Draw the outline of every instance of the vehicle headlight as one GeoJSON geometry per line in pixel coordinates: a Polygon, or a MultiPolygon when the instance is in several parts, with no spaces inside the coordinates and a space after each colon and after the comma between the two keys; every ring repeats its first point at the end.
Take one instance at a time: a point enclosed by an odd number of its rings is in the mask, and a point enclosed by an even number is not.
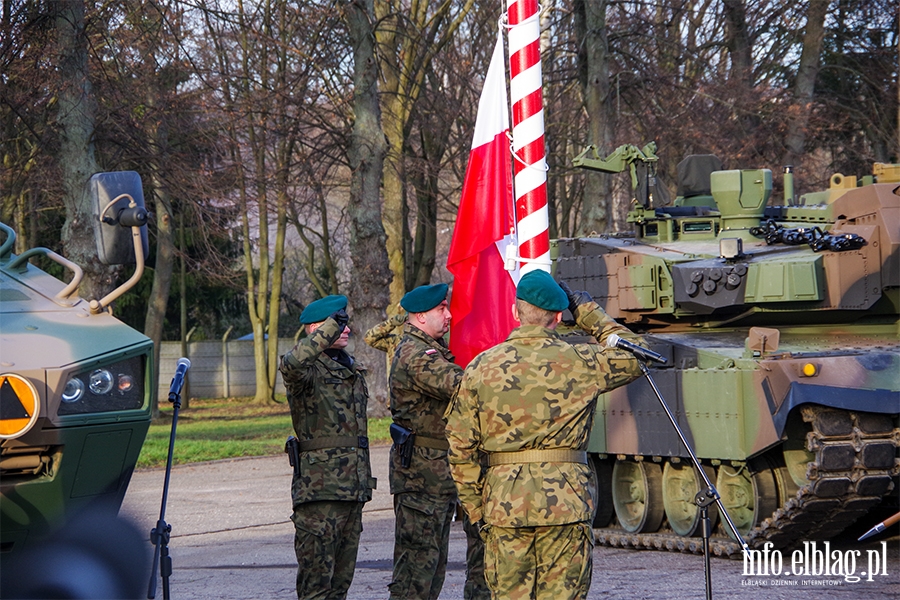
{"type": "Polygon", "coordinates": [[[80,379],[74,377],[69,379],[62,394],[62,401],[66,403],[71,403],[79,401],[83,397],[85,389],[84,382],[80,379]]]}
{"type": "Polygon", "coordinates": [[[107,394],[112,390],[114,383],[114,379],[112,374],[109,370],[103,369],[97,369],[90,374],[89,381],[89,388],[92,393],[96,395],[103,395],[107,394]]]}
{"type": "Polygon", "coordinates": [[[119,394],[125,394],[129,392],[134,388],[135,384],[134,378],[128,374],[124,374],[120,373],[117,377],[117,390],[119,394]]]}
{"type": "Polygon", "coordinates": [[[94,413],[138,409],[144,405],[145,371],[148,355],[139,355],[102,366],[91,368],[76,374],[69,378],[61,396],[61,402],[57,414],[61,415],[94,413]]]}

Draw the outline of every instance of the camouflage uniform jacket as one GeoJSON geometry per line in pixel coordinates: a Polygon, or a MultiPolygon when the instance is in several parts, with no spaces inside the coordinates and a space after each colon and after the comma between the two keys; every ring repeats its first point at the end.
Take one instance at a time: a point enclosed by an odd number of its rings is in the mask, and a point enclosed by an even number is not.
{"type": "MultiPolygon", "coordinates": [[[[365,369],[354,363],[347,367],[324,353],[341,334],[337,322],[329,318],[313,333],[299,342],[291,351],[282,357],[280,369],[284,380],[295,433],[300,441],[339,436],[367,437],[367,409],[368,393],[365,380],[365,369]]],[[[293,500],[295,505],[315,501],[354,501],[365,502],[371,500],[375,481],[371,475],[369,452],[368,448],[346,446],[300,451],[300,477],[294,477],[293,500]]]]}
{"type": "MultiPolygon", "coordinates": [[[[462,375],[462,368],[453,362],[454,357],[442,340],[436,340],[413,325],[404,324],[399,341],[395,344],[389,379],[392,418],[395,423],[421,436],[442,440],[446,439],[444,413],[457,388],[462,375]]],[[[422,492],[433,494],[456,494],[456,489],[449,471],[447,450],[425,447],[415,445],[409,468],[403,468],[396,453],[392,452],[390,470],[391,493],[422,492]]],[[[382,339],[397,339],[396,328],[391,336],[382,336],[382,339]]],[[[373,333],[378,327],[388,328],[389,320],[369,332],[373,333]]]]}
{"type": "Polygon", "coordinates": [[[513,452],[525,450],[563,449],[586,450],[598,396],[604,392],[629,382],[641,375],[638,361],[628,352],[605,348],[604,341],[613,333],[636,342],[636,336],[610,318],[596,303],[590,302],[577,308],[578,325],[601,343],[567,343],[553,330],[537,326],[522,326],[514,330],[506,341],[478,355],[466,369],[457,395],[447,412],[451,469],[464,507],[472,522],[483,518],[487,524],[509,528],[559,525],[590,520],[595,503],[590,491],[591,466],[572,462],[503,464],[490,467],[483,476],[477,452],[513,452]]]}
{"type": "Polygon", "coordinates": [[[408,312],[402,309],[397,315],[393,316],[371,328],[365,335],[364,340],[369,346],[387,353],[389,360],[393,360],[393,354],[403,335],[405,323],[408,317],[408,312]]]}

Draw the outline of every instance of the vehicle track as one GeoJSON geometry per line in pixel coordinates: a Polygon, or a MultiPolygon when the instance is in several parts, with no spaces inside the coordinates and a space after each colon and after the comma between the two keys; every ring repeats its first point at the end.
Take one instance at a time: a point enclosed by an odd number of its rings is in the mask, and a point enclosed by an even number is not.
{"type": "MultiPolygon", "coordinates": [[[[833,538],[880,502],[895,486],[894,480],[900,472],[900,428],[895,428],[890,415],[848,411],[813,405],[800,407],[800,413],[809,430],[806,436],[806,450],[815,457],[806,466],[807,481],[778,509],[744,537],[751,549],[762,548],[766,542],[771,542],[775,549],[788,547],[797,541],[833,538]]],[[[681,537],[670,530],[651,533],[632,533],[610,527],[595,529],[596,544],[608,546],[699,553],[703,552],[702,537],[681,537]]],[[[741,546],[725,535],[714,535],[710,540],[711,555],[736,558],[741,557],[741,546]]]]}

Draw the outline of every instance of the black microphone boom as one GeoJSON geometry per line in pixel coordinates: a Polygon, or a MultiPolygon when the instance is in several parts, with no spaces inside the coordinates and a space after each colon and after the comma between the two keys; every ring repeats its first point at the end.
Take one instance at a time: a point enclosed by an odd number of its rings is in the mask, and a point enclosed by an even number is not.
{"type": "Polygon", "coordinates": [[[615,334],[611,334],[606,341],[607,348],[617,348],[630,352],[640,359],[646,361],[652,361],[662,363],[667,362],[666,358],[659,354],[628,341],[615,334]]]}
{"type": "Polygon", "coordinates": [[[171,402],[172,397],[180,395],[184,382],[185,374],[191,366],[191,363],[189,359],[183,357],[178,360],[177,367],[170,386],[169,397],[171,402]]]}

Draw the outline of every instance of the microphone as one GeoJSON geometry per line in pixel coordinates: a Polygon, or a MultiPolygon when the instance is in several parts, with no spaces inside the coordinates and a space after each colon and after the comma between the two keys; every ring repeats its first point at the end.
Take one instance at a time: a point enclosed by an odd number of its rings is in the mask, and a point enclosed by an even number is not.
{"type": "Polygon", "coordinates": [[[184,383],[184,378],[186,373],[192,364],[189,359],[183,357],[178,360],[176,371],[171,383],[169,393],[169,400],[171,401],[180,394],[184,383]]]}
{"type": "Polygon", "coordinates": [[[607,348],[616,348],[628,351],[635,355],[638,358],[645,361],[653,361],[661,363],[667,362],[666,358],[659,354],[626,340],[615,334],[611,334],[606,341],[607,348]]]}

